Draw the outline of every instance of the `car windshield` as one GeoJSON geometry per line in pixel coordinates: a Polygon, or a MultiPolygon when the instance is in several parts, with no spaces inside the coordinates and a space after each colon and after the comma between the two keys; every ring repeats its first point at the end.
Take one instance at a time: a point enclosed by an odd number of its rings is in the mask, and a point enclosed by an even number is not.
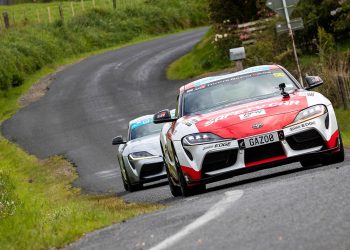
{"type": "Polygon", "coordinates": [[[151,122],[142,122],[136,123],[131,126],[130,139],[131,140],[133,140],[142,137],[157,133],[160,133],[163,124],[154,124],[153,121],[149,121],[151,122]]]}
{"type": "Polygon", "coordinates": [[[222,107],[251,100],[256,100],[270,97],[282,93],[279,89],[279,84],[284,83],[286,86],[285,91],[290,91],[296,89],[297,87],[287,75],[282,70],[278,69],[277,70],[265,71],[232,77],[219,80],[187,90],[184,94],[183,105],[183,116],[206,113],[222,107]]]}

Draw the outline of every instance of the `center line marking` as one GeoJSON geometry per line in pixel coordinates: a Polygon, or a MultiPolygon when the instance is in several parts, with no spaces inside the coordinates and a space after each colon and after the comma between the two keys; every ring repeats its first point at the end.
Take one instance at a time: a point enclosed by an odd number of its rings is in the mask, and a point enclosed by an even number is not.
{"type": "Polygon", "coordinates": [[[175,244],[175,243],[194,231],[199,228],[203,226],[209,222],[222,214],[236,201],[241,198],[243,194],[243,190],[236,190],[230,191],[225,192],[224,198],[217,203],[207,211],[207,212],[185,227],[177,233],[161,242],[157,245],[148,250],[159,250],[166,249],[175,244]]]}

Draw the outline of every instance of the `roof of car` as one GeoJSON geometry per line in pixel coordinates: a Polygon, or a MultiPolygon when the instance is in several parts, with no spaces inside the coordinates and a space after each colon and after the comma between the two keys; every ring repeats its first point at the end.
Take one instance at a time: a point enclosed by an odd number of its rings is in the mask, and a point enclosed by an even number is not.
{"type": "Polygon", "coordinates": [[[214,81],[232,77],[246,74],[276,69],[278,69],[282,67],[278,65],[259,65],[261,66],[256,66],[252,67],[236,72],[228,74],[221,75],[208,77],[196,80],[185,85],[180,88],[180,92],[183,92],[190,89],[201,86],[201,85],[205,85],[214,81]]]}

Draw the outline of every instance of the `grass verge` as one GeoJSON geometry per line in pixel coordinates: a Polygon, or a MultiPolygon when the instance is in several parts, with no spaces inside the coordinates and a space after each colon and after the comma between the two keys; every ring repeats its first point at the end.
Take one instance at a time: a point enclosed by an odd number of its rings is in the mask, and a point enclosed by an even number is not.
{"type": "Polygon", "coordinates": [[[335,110],[337,117],[338,124],[341,131],[342,139],[345,147],[350,148],[350,110],[346,110],[338,108],[338,109],[335,110]]]}
{"type": "Polygon", "coordinates": [[[140,204],[126,204],[120,199],[110,196],[94,196],[82,195],[79,189],[72,188],[70,184],[77,176],[74,168],[65,160],[57,156],[44,161],[40,161],[24,152],[15,145],[0,137],[0,225],[0,249],[46,249],[54,247],[62,247],[80,237],[87,232],[160,208],[160,205],[140,204]]]}

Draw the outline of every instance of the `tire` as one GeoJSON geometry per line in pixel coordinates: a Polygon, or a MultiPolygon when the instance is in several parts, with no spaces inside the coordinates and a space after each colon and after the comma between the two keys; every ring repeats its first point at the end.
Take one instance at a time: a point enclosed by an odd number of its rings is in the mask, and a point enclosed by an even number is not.
{"type": "Polygon", "coordinates": [[[206,188],[205,184],[199,184],[195,186],[188,186],[182,171],[180,168],[180,165],[177,157],[175,154],[175,159],[176,169],[179,177],[179,181],[181,192],[184,197],[186,197],[199,194],[205,192],[206,188]]]}
{"type": "Polygon", "coordinates": [[[325,157],[324,158],[322,162],[323,165],[329,165],[343,162],[345,159],[345,155],[344,148],[341,136],[339,137],[340,143],[340,151],[337,152],[325,157]]]}
{"type": "Polygon", "coordinates": [[[127,181],[128,180],[125,180],[123,173],[123,168],[125,172],[126,173],[125,169],[124,169],[124,165],[123,167],[121,163],[120,165],[120,168],[121,176],[124,188],[126,191],[129,191],[129,187],[127,181]]]}
{"type": "MultiPolygon", "coordinates": [[[[124,169],[126,177],[126,180],[123,176],[123,173],[120,174],[122,174],[123,185],[125,190],[131,192],[133,192],[141,190],[143,188],[143,184],[142,183],[136,184],[132,184],[130,181],[128,174],[125,169],[123,165],[122,168],[124,169]]],[[[120,171],[122,172],[122,170],[120,171]]]]}
{"type": "Polygon", "coordinates": [[[173,196],[176,197],[181,196],[182,194],[181,188],[180,187],[175,185],[172,180],[167,166],[166,167],[167,177],[168,179],[170,190],[173,196]]]}

